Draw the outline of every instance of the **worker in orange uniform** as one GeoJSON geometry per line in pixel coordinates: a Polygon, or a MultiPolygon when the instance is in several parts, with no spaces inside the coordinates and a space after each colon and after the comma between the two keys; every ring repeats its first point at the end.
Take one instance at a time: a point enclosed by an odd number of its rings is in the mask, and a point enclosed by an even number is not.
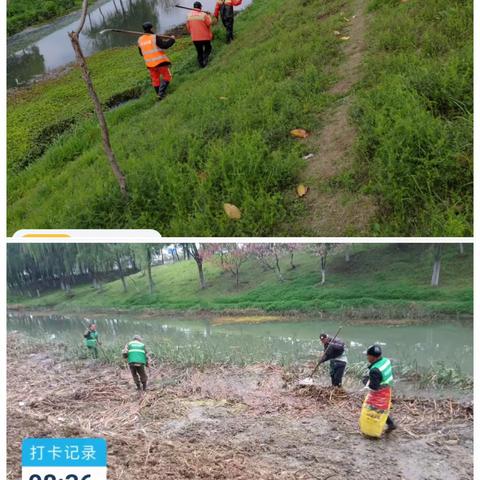
{"type": "Polygon", "coordinates": [[[153,24],[150,22],[144,22],[143,27],[144,35],[140,36],[138,40],[138,46],[140,54],[144,59],[150,74],[152,83],[159,100],[164,98],[169,84],[172,79],[171,69],[170,71],[171,62],[163,50],[170,48],[175,42],[175,37],[173,36],[165,40],[158,36],[153,31],[153,24]]]}
{"type": "Polygon", "coordinates": [[[233,32],[234,16],[234,12],[233,7],[241,5],[242,0],[217,0],[216,6],[215,8],[214,15],[218,20],[219,13],[220,13],[223,25],[225,26],[227,35],[227,43],[230,43],[234,37],[233,32]]]}
{"type": "Polygon", "coordinates": [[[202,11],[202,4],[197,0],[193,5],[194,10],[189,13],[186,26],[188,31],[190,34],[197,51],[198,62],[201,68],[203,68],[207,66],[210,54],[212,50],[211,41],[213,37],[211,29],[212,20],[210,14],[202,11]]]}

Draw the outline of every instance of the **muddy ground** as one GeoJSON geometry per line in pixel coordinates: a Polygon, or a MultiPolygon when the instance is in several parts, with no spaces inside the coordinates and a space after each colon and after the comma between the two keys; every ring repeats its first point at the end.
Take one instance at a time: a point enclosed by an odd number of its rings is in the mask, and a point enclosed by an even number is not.
{"type": "Polygon", "coordinates": [[[400,428],[379,440],[365,439],[359,432],[357,424],[363,394],[347,386],[347,393],[335,393],[325,386],[299,387],[297,380],[302,373],[287,371],[278,366],[258,365],[239,367],[181,368],[163,365],[152,368],[149,392],[140,397],[136,393],[128,370],[91,360],[64,361],[61,344],[56,352],[27,345],[19,335],[9,335],[8,368],[8,479],[20,479],[20,447],[22,438],[29,436],[103,436],[109,444],[109,480],[212,479],[367,479],[376,478],[418,480],[461,480],[473,478],[473,418],[471,405],[445,400],[396,399],[392,412],[400,428]]]}

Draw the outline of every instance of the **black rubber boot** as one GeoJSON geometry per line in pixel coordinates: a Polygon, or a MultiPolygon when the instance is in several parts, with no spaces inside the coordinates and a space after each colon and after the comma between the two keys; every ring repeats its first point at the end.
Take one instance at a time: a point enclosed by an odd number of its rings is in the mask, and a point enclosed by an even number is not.
{"type": "Polygon", "coordinates": [[[158,86],[154,86],[154,89],[158,97],[159,92],[159,88],[161,87],[158,86]]]}
{"type": "Polygon", "coordinates": [[[166,91],[169,85],[169,82],[163,79],[159,88],[158,94],[158,98],[161,100],[162,99],[166,96],[166,91]]]}
{"type": "Polygon", "coordinates": [[[141,386],[140,383],[136,383],[136,387],[137,391],[140,391],[141,390],[141,386]]]}
{"type": "Polygon", "coordinates": [[[391,418],[388,418],[387,421],[387,427],[385,432],[388,433],[392,432],[393,430],[397,429],[397,427],[394,422],[391,418]]]}
{"type": "Polygon", "coordinates": [[[143,391],[146,391],[147,387],[147,383],[143,383],[142,385],[143,387],[143,391]]]}

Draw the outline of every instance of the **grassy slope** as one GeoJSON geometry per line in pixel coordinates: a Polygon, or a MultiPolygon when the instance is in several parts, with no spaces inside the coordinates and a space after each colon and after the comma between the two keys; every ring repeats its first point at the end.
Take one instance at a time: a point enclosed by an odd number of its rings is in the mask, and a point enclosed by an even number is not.
{"type": "Polygon", "coordinates": [[[19,303],[29,306],[55,306],[63,308],[92,307],[183,309],[200,308],[216,310],[257,308],[269,311],[334,311],[359,309],[379,310],[384,316],[395,315],[407,316],[411,313],[472,313],[472,250],[468,245],[464,256],[459,256],[457,244],[445,247],[442,260],[441,285],[437,289],[429,286],[432,264],[432,254],[417,248],[401,251],[395,245],[355,246],[350,263],[345,262],[343,256],[332,257],[329,261],[327,283],[323,286],[319,286],[318,258],[305,253],[297,254],[298,268],[287,271],[287,260],[282,262],[288,281],[280,283],[272,272],[264,272],[255,262],[242,266],[241,288],[237,291],[230,275],[221,273],[217,267],[207,262],[205,269],[209,287],[202,292],[199,288],[195,263],[191,261],[156,267],[153,271],[156,288],[154,294],[149,294],[145,276],[138,274],[128,278],[129,291],[125,294],[119,281],[108,283],[103,293],[97,293],[89,286],[74,288],[74,298],[66,299],[64,292],[57,292],[34,299],[25,299],[9,296],[9,303],[19,303]]]}
{"type": "MultiPolygon", "coordinates": [[[[225,47],[222,28],[218,28],[214,61],[206,71],[197,71],[192,47],[184,43],[173,50],[175,77],[170,98],[158,106],[150,93],[108,114],[114,147],[127,176],[132,197],[128,207],[123,206],[101,150],[99,133],[93,121],[84,120],[91,108],[77,71],[55,82],[40,85],[8,104],[8,132],[8,233],[20,228],[152,227],[171,235],[302,235],[302,231],[282,231],[304,212],[303,206],[290,195],[303,160],[304,146],[288,137],[289,128],[302,127],[315,131],[322,127],[319,117],[335,99],[323,92],[335,82],[331,67],[343,59],[333,31],[345,25],[343,16],[351,13],[352,0],[305,0],[299,3],[278,0],[256,3],[237,19],[237,42],[225,47]],[[236,203],[243,211],[243,219],[231,223],[221,210],[224,202],[236,203]],[[78,125],[51,145],[54,135],[74,118],[78,125]]],[[[364,188],[378,198],[382,211],[371,233],[386,235],[470,235],[472,231],[472,0],[411,0],[402,4],[397,0],[368,0],[371,16],[364,80],[357,88],[353,115],[359,130],[357,171],[345,173],[331,182],[356,190],[364,188]]],[[[132,50],[119,49],[90,58],[95,80],[104,101],[133,89],[149,91],[141,61],[132,50]]]]}
{"type": "Polygon", "coordinates": [[[360,156],[358,177],[366,181],[370,192],[378,196],[383,212],[376,232],[383,235],[472,236],[473,207],[473,0],[412,0],[402,3],[397,0],[369,0],[372,13],[364,82],[358,89],[355,116],[359,129],[358,149],[360,156]]]}
{"type": "Polygon", "coordinates": [[[83,0],[7,0],[7,31],[8,35],[12,35],[28,27],[64,14],[72,10],[81,6],[83,0]]]}
{"type": "MultiPolygon", "coordinates": [[[[25,154],[35,143],[34,137],[52,125],[52,115],[68,115],[71,110],[66,98],[60,104],[48,84],[36,95],[29,95],[24,102],[34,102],[30,106],[13,102],[9,107],[9,168],[11,172],[9,179],[9,233],[21,227],[154,227],[164,234],[227,235],[256,235],[272,233],[288,214],[294,215],[296,211],[284,194],[285,189],[293,189],[295,176],[302,164],[303,146],[289,137],[289,130],[298,127],[313,129],[319,127],[318,115],[334,99],[324,92],[335,80],[330,66],[341,60],[340,42],[332,32],[344,25],[346,10],[340,11],[338,7],[346,2],[338,0],[313,0],[297,3],[284,0],[273,0],[269,2],[258,2],[239,16],[237,22],[237,40],[230,46],[223,45],[221,29],[213,61],[206,71],[196,70],[193,47],[173,60],[175,73],[171,94],[162,104],[155,103],[151,93],[110,113],[108,119],[112,129],[112,142],[121,165],[127,174],[131,197],[128,207],[124,208],[102,153],[98,131],[93,122],[85,122],[53,144],[44,155],[23,171],[18,172],[25,154]],[[25,142],[22,120],[27,113],[40,112],[47,108],[47,121],[25,142]],[[222,207],[223,202],[236,203],[243,211],[243,219],[235,223],[225,217],[222,207]],[[17,153],[17,141],[22,151],[17,153]]],[[[96,82],[110,79],[112,91],[116,86],[108,72],[97,69],[93,76],[96,82]]],[[[132,54],[134,61],[126,60],[127,73],[132,71],[133,61],[141,75],[146,75],[139,58],[132,54]]],[[[61,92],[66,84],[60,79],[57,87],[61,92]]],[[[75,104],[72,112],[81,110],[80,104],[75,104]]]]}

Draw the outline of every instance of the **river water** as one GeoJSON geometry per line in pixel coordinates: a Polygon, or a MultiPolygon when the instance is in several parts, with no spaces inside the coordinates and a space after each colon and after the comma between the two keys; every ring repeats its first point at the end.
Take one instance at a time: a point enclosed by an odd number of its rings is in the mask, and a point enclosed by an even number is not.
{"type": "MultiPolygon", "coordinates": [[[[215,353],[216,358],[241,357],[245,362],[264,361],[305,361],[318,354],[320,348],[318,340],[319,333],[323,331],[334,334],[338,327],[338,322],[313,320],[272,322],[256,324],[241,324],[213,325],[211,321],[192,317],[187,319],[183,318],[148,317],[139,319],[135,314],[101,315],[93,316],[97,324],[97,328],[105,344],[112,342],[126,342],[135,334],[143,335],[146,344],[167,342],[177,348],[205,350],[215,353]]],[[[348,355],[351,362],[365,361],[363,350],[372,343],[381,343],[386,355],[397,363],[427,367],[443,362],[447,365],[461,368],[464,374],[473,375],[473,329],[471,323],[437,323],[429,325],[387,326],[383,325],[345,325],[341,335],[348,347],[348,355]]],[[[32,336],[81,342],[87,318],[79,314],[59,315],[9,311],[7,326],[9,331],[16,330],[32,336]]]]}
{"type": "MultiPolygon", "coordinates": [[[[101,0],[91,6],[80,40],[85,56],[99,51],[115,47],[122,47],[135,44],[137,37],[115,33],[98,34],[104,28],[118,28],[139,31],[144,21],[151,21],[155,26],[155,32],[163,33],[185,22],[188,12],[174,7],[178,3],[191,8],[193,1],[157,0],[101,0]]],[[[67,33],[76,29],[80,16],[79,10],[38,28],[25,30],[9,38],[7,42],[7,82],[8,88],[24,85],[32,80],[40,78],[46,74],[74,62],[74,53],[67,33]]],[[[216,0],[202,0],[203,8],[213,12],[216,0]]],[[[239,10],[248,6],[252,0],[244,0],[239,10]]]]}

